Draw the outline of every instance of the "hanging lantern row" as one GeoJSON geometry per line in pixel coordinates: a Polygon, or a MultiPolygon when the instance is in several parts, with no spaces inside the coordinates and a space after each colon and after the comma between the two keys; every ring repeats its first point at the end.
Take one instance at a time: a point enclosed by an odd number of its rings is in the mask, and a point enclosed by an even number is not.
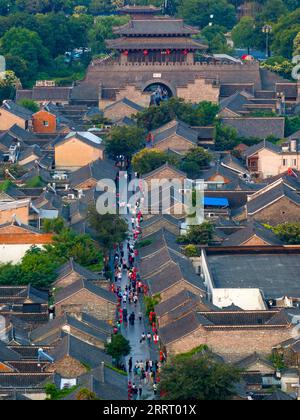
{"type": "MultiPolygon", "coordinates": [[[[171,49],[167,49],[167,50],[161,52],[161,54],[170,55],[171,55],[172,51],[171,49]]],[[[145,49],[144,51],[143,49],[143,54],[144,56],[148,56],[149,54],[149,50],[145,49]]],[[[182,51],[183,55],[186,55],[190,52],[188,51],[190,50],[186,49],[182,51]]],[[[127,50],[126,49],[123,53],[124,56],[128,56],[129,55],[129,51],[127,50]]]]}

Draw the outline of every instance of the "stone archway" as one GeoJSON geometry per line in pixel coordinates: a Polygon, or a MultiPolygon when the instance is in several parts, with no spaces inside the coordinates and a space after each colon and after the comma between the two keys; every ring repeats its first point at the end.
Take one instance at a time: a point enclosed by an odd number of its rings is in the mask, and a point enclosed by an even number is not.
{"type": "Polygon", "coordinates": [[[178,96],[177,95],[176,89],[168,82],[164,80],[160,79],[153,79],[144,84],[144,85],[141,90],[145,93],[152,93],[158,88],[164,89],[168,94],[168,98],[174,97],[178,96]]]}

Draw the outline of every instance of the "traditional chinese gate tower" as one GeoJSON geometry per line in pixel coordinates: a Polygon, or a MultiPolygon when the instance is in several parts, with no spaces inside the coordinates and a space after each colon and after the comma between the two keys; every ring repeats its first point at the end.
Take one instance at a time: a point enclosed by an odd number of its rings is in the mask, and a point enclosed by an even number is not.
{"type": "Polygon", "coordinates": [[[184,23],[183,19],[177,19],[165,16],[154,16],[159,9],[135,6],[122,9],[120,13],[130,14],[133,18],[125,25],[114,29],[115,39],[107,41],[106,45],[111,54],[104,59],[95,59],[91,64],[84,80],[74,87],[72,94],[72,103],[98,103],[101,109],[108,105],[125,97],[143,106],[149,105],[151,92],[159,85],[171,96],[177,96],[195,103],[205,100],[218,102],[221,82],[230,83],[256,83],[256,87],[260,90],[259,66],[256,62],[249,65],[237,64],[225,64],[216,63],[212,57],[206,61],[205,54],[208,47],[197,37],[199,30],[184,23]]]}

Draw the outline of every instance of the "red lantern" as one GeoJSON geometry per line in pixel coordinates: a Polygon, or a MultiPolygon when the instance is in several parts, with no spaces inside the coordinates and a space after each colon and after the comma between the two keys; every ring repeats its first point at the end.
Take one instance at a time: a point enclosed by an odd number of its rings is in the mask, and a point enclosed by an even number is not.
{"type": "Polygon", "coordinates": [[[185,55],[187,55],[189,51],[186,49],[183,51],[184,56],[185,55]]]}
{"type": "Polygon", "coordinates": [[[171,54],[171,50],[169,49],[166,50],[166,55],[170,55],[171,54]]]}
{"type": "Polygon", "coordinates": [[[123,56],[128,56],[129,55],[129,51],[127,50],[126,51],[125,50],[123,54],[125,55],[123,56]]]}
{"type": "Polygon", "coordinates": [[[144,56],[147,56],[149,54],[148,50],[145,49],[143,52],[144,56]]]}

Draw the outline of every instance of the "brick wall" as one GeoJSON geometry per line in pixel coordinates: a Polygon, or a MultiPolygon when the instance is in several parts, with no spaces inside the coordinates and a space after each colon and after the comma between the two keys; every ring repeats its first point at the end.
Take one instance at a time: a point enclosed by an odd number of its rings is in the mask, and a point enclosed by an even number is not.
{"type": "Polygon", "coordinates": [[[100,320],[113,321],[115,320],[116,309],[116,305],[101,298],[91,293],[87,290],[83,289],[81,291],[56,305],[56,315],[59,316],[66,312],[71,313],[77,314],[81,312],[85,312],[91,315],[100,320]]]}
{"type": "Polygon", "coordinates": [[[175,134],[174,135],[165,140],[160,142],[155,145],[155,148],[162,151],[168,151],[170,148],[179,152],[186,152],[195,147],[196,145],[186,140],[182,137],[175,134]]]}
{"type": "Polygon", "coordinates": [[[273,347],[286,340],[292,338],[292,328],[277,328],[264,329],[264,328],[253,330],[248,329],[233,330],[235,329],[214,330],[210,330],[200,327],[199,329],[185,337],[167,346],[168,353],[180,353],[187,352],[200,345],[205,344],[210,347],[212,351],[222,356],[228,361],[234,362],[255,352],[265,356],[270,355],[273,347]]]}
{"type": "Polygon", "coordinates": [[[24,129],[28,127],[25,126],[26,121],[22,119],[2,108],[0,110],[0,131],[2,131],[9,130],[12,126],[16,124],[19,126],[24,129]]]}
{"type": "Polygon", "coordinates": [[[193,103],[198,103],[202,101],[210,101],[214,103],[218,103],[220,91],[219,87],[214,86],[210,83],[208,83],[203,79],[196,79],[193,83],[189,83],[186,87],[177,87],[177,96],[193,103]]]}
{"type": "Polygon", "coordinates": [[[47,366],[46,372],[55,372],[63,377],[63,378],[70,379],[76,378],[86,373],[88,371],[87,370],[80,362],[69,356],[65,356],[64,358],[54,363],[48,367],[47,366]]]}
{"type": "Polygon", "coordinates": [[[0,211],[0,226],[1,224],[10,223],[12,220],[15,215],[17,219],[24,224],[28,224],[29,220],[29,209],[27,204],[26,206],[22,207],[16,208],[0,211]]]}
{"type": "Polygon", "coordinates": [[[163,228],[177,236],[178,236],[180,232],[179,225],[177,226],[170,223],[166,220],[164,219],[160,219],[155,223],[150,226],[147,227],[143,227],[142,231],[143,237],[145,237],[152,234],[157,232],[163,228]]]}
{"type": "Polygon", "coordinates": [[[126,117],[130,117],[138,112],[134,110],[134,109],[125,104],[121,102],[117,103],[111,107],[107,108],[109,109],[104,109],[104,117],[112,121],[117,121],[122,119],[126,117]]]}
{"type": "Polygon", "coordinates": [[[159,171],[156,172],[152,175],[146,178],[144,178],[148,184],[150,188],[151,182],[153,180],[163,180],[165,179],[169,181],[170,180],[172,181],[173,179],[178,180],[182,182],[185,180],[185,177],[170,168],[164,168],[159,171]]]}
{"type": "Polygon", "coordinates": [[[254,220],[271,225],[275,225],[287,222],[300,222],[300,207],[295,204],[287,198],[283,196],[283,198],[279,200],[275,203],[257,213],[253,216],[254,220]]]}
{"type": "Polygon", "coordinates": [[[33,117],[33,131],[36,133],[55,133],[56,131],[56,116],[44,110],[40,110],[40,111],[34,114],[33,117]]]}
{"type": "Polygon", "coordinates": [[[243,246],[265,246],[270,245],[267,242],[260,238],[255,235],[251,238],[251,239],[244,243],[243,246]]]}
{"type": "Polygon", "coordinates": [[[118,101],[122,99],[127,98],[132,101],[142,106],[147,107],[149,106],[150,102],[150,95],[146,93],[143,93],[140,89],[133,85],[128,85],[122,89],[120,89],[116,96],[116,101],[118,101]]]}
{"type": "Polygon", "coordinates": [[[90,163],[99,159],[103,159],[103,150],[95,148],[80,141],[74,138],[70,138],[69,140],[55,147],[55,164],[57,168],[66,168],[75,169],[80,168],[89,164],[90,163]]]}
{"type": "Polygon", "coordinates": [[[55,287],[58,288],[64,288],[74,283],[78,280],[83,278],[82,276],[75,272],[73,272],[63,278],[55,282],[55,287]]]}

